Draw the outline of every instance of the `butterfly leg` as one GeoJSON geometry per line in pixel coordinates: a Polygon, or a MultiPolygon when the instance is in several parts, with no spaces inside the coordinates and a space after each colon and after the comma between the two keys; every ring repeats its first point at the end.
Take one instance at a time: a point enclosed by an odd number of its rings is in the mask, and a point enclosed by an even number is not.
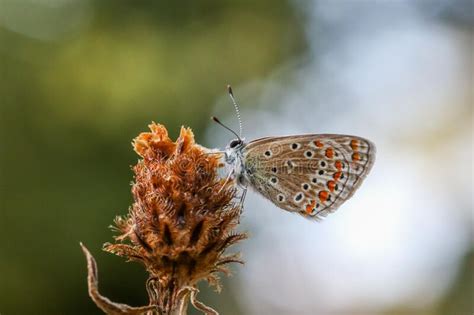
{"type": "Polygon", "coordinates": [[[217,193],[220,193],[222,190],[227,184],[231,179],[235,173],[235,169],[233,169],[229,174],[226,179],[224,183],[217,193]]]}
{"type": "Polygon", "coordinates": [[[240,198],[240,205],[239,205],[242,210],[243,208],[243,203],[244,203],[247,191],[247,187],[246,185],[243,189],[242,194],[240,198]]]}

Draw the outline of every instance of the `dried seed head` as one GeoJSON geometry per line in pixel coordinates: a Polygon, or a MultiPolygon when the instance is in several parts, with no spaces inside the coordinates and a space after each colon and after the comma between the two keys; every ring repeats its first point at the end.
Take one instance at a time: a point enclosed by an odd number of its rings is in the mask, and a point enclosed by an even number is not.
{"type": "Polygon", "coordinates": [[[142,159],[133,168],[135,179],[132,190],[134,201],[126,217],[117,217],[114,223],[121,234],[115,238],[117,242],[113,244],[105,244],[104,250],[134,261],[143,263],[150,275],[147,285],[151,305],[157,305],[158,310],[163,313],[169,312],[178,306],[180,293],[187,288],[194,288],[197,282],[204,279],[219,288],[217,272],[228,272],[224,265],[231,262],[240,262],[237,256],[223,254],[226,248],[244,238],[245,234],[239,234],[233,231],[239,221],[241,210],[239,204],[235,202],[235,187],[218,176],[219,156],[196,144],[191,129],[181,128],[180,135],[176,142],[171,141],[164,126],[154,123],[150,125],[151,132],[141,133],[133,142],[134,149],[142,159]]]}

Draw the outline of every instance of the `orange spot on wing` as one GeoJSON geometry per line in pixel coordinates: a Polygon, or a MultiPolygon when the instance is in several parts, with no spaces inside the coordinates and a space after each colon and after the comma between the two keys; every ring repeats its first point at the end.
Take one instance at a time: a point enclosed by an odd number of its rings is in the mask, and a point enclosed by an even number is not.
{"type": "Polygon", "coordinates": [[[328,150],[327,148],[325,154],[327,158],[333,158],[334,156],[334,150],[332,148],[328,148],[328,150]]]}
{"type": "Polygon", "coordinates": [[[312,204],[306,205],[306,212],[308,215],[312,213],[312,211],[314,208],[316,204],[316,201],[314,200],[310,203],[312,204]]]}
{"type": "Polygon", "coordinates": [[[350,145],[353,151],[357,151],[359,143],[357,140],[351,140],[350,145]]]}
{"type": "Polygon", "coordinates": [[[338,172],[334,173],[333,177],[335,181],[338,181],[340,178],[342,174],[342,172],[338,172]]]}
{"type": "Polygon", "coordinates": [[[322,142],[320,140],[316,140],[315,142],[314,140],[314,144],[317,145],[315,146],[320,148],[324,146],[322,142]]]}
{"type": "Polygon", "coordinates": [[[342,168],[342,162],[340,161],[336,161],[335,164],[336,169],[340,171],[342,168]]]}
{"type": "Polygon", "coordinates": [[[329,197],[329,193],[326,191],[320,191],[318,195],[318,196],[322,203],[325,203],[323,202],[327,201],[328,197],[329,197]]]}
{"type": "Polygon", "coordinates": [[[329,192],[333,192],[335,188],[336,184],[335,181],[330,181],[327,183],[328,189],[331,191],[329,192]]]}
{"type": "Polygon", "coordinates": [[[361,159],[361,157],[359,153],[355,153],[352,155],[352,159],[355,161],[357,161],[361,159]]]}

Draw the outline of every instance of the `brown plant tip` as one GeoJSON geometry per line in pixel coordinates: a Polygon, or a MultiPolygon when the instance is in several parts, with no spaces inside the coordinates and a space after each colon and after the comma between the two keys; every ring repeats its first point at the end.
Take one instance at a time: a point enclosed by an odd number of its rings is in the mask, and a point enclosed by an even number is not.
{"type": "Polygon", "coordinates": [[[198,281],[205,280],[219,289],[218,272],[228,273],[227,264],[231,262],[241,262],[237,254],[224,254],[226,248],[245,238],[246,234],[241,234],[234,231],[239,222],[241,208],[235,197],[236,192],[234,184],[219,177],[217,171],[221,164],[219,154],[209,154],[209,150],[195,143],[192,130],[182,127],[179,138],[174,142],[169,138],[165,127],[153,122],[149,127],[151,131],[142,133],[133,141],[133,147],[142,159],[133,168],[135,179],[132,189],[134,201],[127,216],[116,218],[115,225],[120,234],[115,238],[116,244],[104,244],[104,250],[126,258],[131,261],[139,261],[145,266],[150,275],[147,285],[151,305],[157,305],[157,314],[171,314],[178,308],[183,308],[182,301],[184,296],[200,309],[210,314],[215,311],[197,302],[195,288],[198,281]]]}

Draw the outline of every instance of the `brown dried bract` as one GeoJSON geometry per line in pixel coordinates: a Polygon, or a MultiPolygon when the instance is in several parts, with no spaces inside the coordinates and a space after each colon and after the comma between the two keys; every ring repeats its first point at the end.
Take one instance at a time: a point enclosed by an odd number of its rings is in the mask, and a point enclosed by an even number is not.
{"type": "MultiPolygon", "coordinates": [[[[236,233],[234,229],[238,224],[241,211],[240,204],[235,201],[235,188],[233,184],[225,181],[218,176],[219,156],[196,144],[192,131],[188,128],[181,128],[181,133],[176,142],[171,141],[164,126],[154,123],[150,125],[151,132],[141,133],[133,142],[134,150],[143,158],[133,168],[135,179],[132,190],[134,201],[126,217],[117,217],[114,223],[121,234],[115,238],[116,244],[104,244],[104,250],[131,260],[143,263],[150,275],[146,284],[151,306],[157,306],[153,314],[185,314],[188,300],[207,314],[217,314],[213,310],[196,300],[196,283],[201,280],[206,280],[219,290],[218,272],[228,273],[227,264],[231,262],[241,262],[236,254],[224,255],[225,248],[245,238],[245,234],[236,233]]],[[[89,273],[97,273],[89,268],[89,273]]]]}

